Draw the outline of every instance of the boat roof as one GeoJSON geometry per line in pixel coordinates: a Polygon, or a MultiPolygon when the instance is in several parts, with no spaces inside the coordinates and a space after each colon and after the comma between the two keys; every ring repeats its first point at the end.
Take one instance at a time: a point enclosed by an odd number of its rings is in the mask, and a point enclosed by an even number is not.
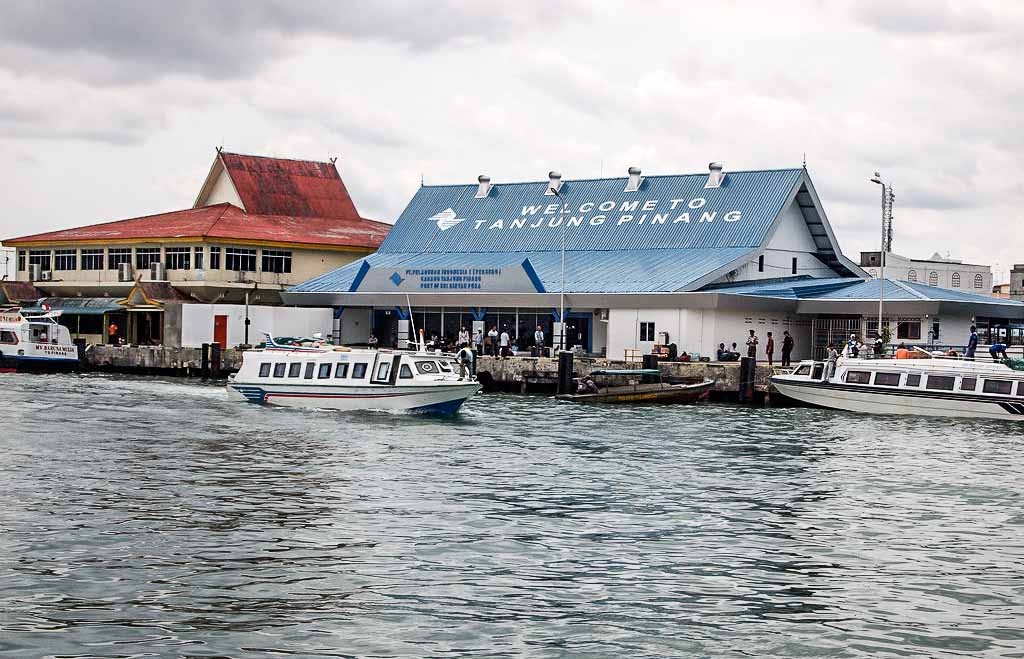
{"type": "Polygon", "coordinates": [[[608,376],[625,375],[660,375],[660,370],[656,369],[603,369],[590,372],[590,375],[604,375],[608,376]]]}

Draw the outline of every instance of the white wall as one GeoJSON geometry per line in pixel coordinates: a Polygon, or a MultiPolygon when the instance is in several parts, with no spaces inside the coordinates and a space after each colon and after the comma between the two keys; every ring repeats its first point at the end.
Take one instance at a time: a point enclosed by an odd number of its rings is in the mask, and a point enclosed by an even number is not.
{"type": "MultiPolygon", "coordinates": [[[[993,275],[990,266],[971,264],[913,260],[896,254],[886,254],[885,278],[907,281],[915,281],[921,284],[930,285],[930,273],[935,272],[938,287],[983,295],[992,295],[993,275]],[[953,273],[960,273],[960,283],[958,287],[953,285],[953,273]],[[982,286],[978,287],[974,286],[976,274],[982,274],[982,286]]],[[[864,267],[873,278],[879,276],[879,267],[864,267]]]]}
{"type": "Polygon", "coordinates": [[[220,174],[214,183],[210,188],[210,191],[205,200],[204,205],[214,205],[226,202],[233,204],[237,207],[242,208],[242,203],[231,181],[226,169],[222,168],[220,174]]]}
{"type": "MultiPolygon", "coordinates": [[[[342,344],[349,343],[366,343],[369,337],[370,323],[370,316],[371,310],[364,308],[345,308],[340,319],[340,326],[339,330],[342,344]]],[[[390,337],[378,337],[379,339],[390,340],[390,337]]]]}
{"type": "MultiPolygon", "coordinates": [[[[268,332],[275,336],[311,336],[316,332],[322,332],[326,338],[331,336],[333,313],[332,308],[309,308],[277,307],[249,305],[250,326],[249,341],[254,344],[264,340],[263,332],[268,332]]],[[[182,304],[182,346],[196,347],[213,341],[214,315],[227,315],[228,347],[242,344],[244,340],[245,305],[225,304],[182,304]]]]}

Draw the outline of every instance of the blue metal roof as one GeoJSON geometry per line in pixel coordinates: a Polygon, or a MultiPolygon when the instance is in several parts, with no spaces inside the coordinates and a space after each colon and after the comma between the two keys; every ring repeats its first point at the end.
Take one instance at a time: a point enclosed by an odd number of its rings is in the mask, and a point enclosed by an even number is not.
{"type": "MultiPolygon", "coordinates": [[[[863,280],[859,278],[836,278],[816,279],[805,276],[727,284],[720,284],[704,287],[702,291],[785,299],[814,300],[878,300],[881,283],[878,279],[863,280]]],[[[947,289],[904,281],[885,279],[884,300],[912,300],[991,304],[1024,307],[1024,303],[985,295],[947,289]]]]}
{"type": "Polygon", "coordinates": [[[646,176],[637,192],[625,192],[627,177],[564,181],[559,197],[546,194],[549,182],[495,184],[485,198],[476,199],[477,185],[421,186],[380,247],[380,253],[423,252],[441,253],[561,251],[564,220],[566,250],[574,251],[736,248],[755,248],[762,244],[773,222],[802,180],[803,169],[728,172],[720,188],[704,189],[708,174],[646,176]]]}

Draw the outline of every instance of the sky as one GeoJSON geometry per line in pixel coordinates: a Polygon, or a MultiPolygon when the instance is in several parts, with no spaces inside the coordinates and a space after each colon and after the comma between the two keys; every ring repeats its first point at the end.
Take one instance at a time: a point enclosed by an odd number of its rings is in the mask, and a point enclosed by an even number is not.
{"type": "Polygon", "coordinates": [[[487,3],[411,0],[401,2],[185,0],[168,3],[86,0],[27,2],[0,0],[0,178],[4,200],[0,236],[9,237],[190,207],[219,146],[234,152],[318,160],[334,157],[361,215],[392,223],[420,184],[472,183],[481,172],[501,181],[545,180],[548,170],[560,170],[566,179],[625,175],[628,166],[640,166],[645,174],[706,172],[709,161],[723,162],[727,170],[807,166],[844,253],[853,257],[880,246],[881,189],[869,180],[877,170],[896,192],[893,251],[917,259],[939,254],[992,266],[1000,282],[1014,262],[1024,263],[1024,75],[1024,7],[1021,3],[859,0],[855,2],[541,2],[487,3]]]}

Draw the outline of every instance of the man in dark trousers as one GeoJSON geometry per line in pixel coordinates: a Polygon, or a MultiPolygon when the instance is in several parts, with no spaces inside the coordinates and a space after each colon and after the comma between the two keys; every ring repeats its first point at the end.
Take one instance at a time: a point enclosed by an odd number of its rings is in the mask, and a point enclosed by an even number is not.
{"type": "Polygon", "coordinates": [[[773,362],[774,348],[775,346],[774,341],[773,334],[770,330],[768,333],[767,331],[766,348],[765,346],[766,351],[767,359],[769,367],[773,366],[773,362]]]}
{"type": "Polygon", "coordinates": [[[794,340],[788,331],[784,331],[784,336],[781,354],[781,365],[784,367],[791,367],[791,355],[794,345],[794,340]]]}
{"type": "Polygon", "coordinates": [[[756,354],[757,350],[758,340],[755,334],[755,330],[749,330],[749,335],[746,342],[747,350],[747,356],[749,357],[756,358],[756,354]]]}

